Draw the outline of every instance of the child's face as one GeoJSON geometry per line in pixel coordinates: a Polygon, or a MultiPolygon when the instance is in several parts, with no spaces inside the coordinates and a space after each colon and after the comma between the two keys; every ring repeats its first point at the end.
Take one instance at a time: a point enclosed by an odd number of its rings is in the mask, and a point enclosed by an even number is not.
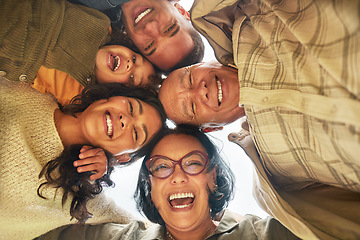
{"type": "Polygon", "coordinates": [[[139,86],[150,85],[152,81],[150,81],[148,76],[155,75],[155,71],[151,63],[140,55],[134,52],[126,47],[118,45],[108,45],[100,48],[96,55],[95,68],[95,75],[97,79],[98,83],[115,82],[119,82],[131,86],[139,86]]]}

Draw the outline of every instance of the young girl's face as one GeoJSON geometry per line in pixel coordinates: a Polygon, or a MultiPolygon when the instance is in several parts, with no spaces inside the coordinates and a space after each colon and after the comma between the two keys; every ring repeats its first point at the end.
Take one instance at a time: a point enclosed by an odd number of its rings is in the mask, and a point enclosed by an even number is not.
{"type": "Polygon", "coordinates": [[[119,82],[125,84],[129,86],[141,86],[150,85],[152,81],[150,81],[148,76],[155,75],[155,70],[151,63],[140,55],[134,52],[128,48],[123,46],[117,45],[108,45],[100,48],[97,53],[96,57],[95,66],[95,75],[97,79],[98,83],[115,82],[119,82]]]}

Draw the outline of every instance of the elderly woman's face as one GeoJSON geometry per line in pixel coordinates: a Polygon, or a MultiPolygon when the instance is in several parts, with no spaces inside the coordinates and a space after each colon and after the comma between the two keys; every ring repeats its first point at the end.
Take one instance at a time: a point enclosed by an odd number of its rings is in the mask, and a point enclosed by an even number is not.
{"type": "Polygon", "coordinates": [[[162,125],[160,115],[154,107],[142,101],[137,99],[119,96],[115,96],[108,99],[104,99],[96,101],[89,106],[84,112],[78,115],[80,122],[79,126],[86,143],[103,148],[109,151],[114,155],[128,152],[134,152],[146,144],[153,135],[159,131],[162,125]]]}
{"type": "MultiPolygon", "coordinates": [[[[204,222],[211,220],[210,213],[208,188],[212,191],[214,187],[216,179],[215,169],[208,173],[206,169],[199,174],[195,175],[190,175],[184,172],[179,165],[175,165],[175,170],[168,178],[160,179],[151,175],[151,196],[155,205],[166,224],[167,228],[177,231],[190,231],[204,226],[204,222]]],[[[202,145],[196,138],[189,135],[179,134],[174,134],[164,137],[156,146],[151,155],[162,155],[175,161],[179,160],[189,153],[196,150],[206,153],[205,149],[202,145]]]]}

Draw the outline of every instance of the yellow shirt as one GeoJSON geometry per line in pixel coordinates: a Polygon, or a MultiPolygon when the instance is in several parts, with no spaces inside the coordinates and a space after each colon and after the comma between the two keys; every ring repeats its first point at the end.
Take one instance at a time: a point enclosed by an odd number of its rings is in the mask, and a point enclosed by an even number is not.
{"type": "Polygon", "coordinates": [[[84,87],[76,80],[66,73],[55,69],[49,69],[43,66],[41,66],[37,74],[37,78],[32,82],[31,86],[39,91],[43,93],[49,93],[53,95],[62,106],[67,105],[73,97],[81,93],[84,87]]]}

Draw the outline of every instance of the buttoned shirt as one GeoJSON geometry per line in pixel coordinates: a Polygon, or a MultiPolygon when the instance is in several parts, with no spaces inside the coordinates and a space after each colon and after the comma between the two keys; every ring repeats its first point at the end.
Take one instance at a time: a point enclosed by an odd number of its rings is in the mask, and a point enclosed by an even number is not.
{"type": "Polygon", "coordinates": [[[229,56],[233,56],[233,63],[237,66],[240,86],[239,106],[244,106],[253,138],[265,167],[276,183],[283,188],[302,188],[313,182],[319,182],[355,191],[360,191],[360,162],[358,158],[360,151],[360,40],[359,33],[360,21],[358,12],[359,0],[351,3],[307,0],[274,2],[270,1],[222,1],[214,3],[201,1],[195,1],[191,13],[192,20],[196,28],[208,38],[214,47],[218,60],[225,64],[232,64],[229,56]],[[231,37],[225,29],[232,29],[231,37]]]}
{"type": "Polygon", "coordinates": [[[257,181],[257,198],[262,207],[270,214],[278,219],[289,228],[312,240],[311,232],[306,232],[310,224],[295,212],[282,197],[276,194],[276,190],[295,191],[314,187],[320,184],[360,193],[360,162],[358,158],[360,151],[360,36],[359,2],[296,0],[298,1],[248,1],[228,0],[216,1],[195,0],[190,12],[194,27],[209,40],[217,58],[223,64],[237,68],[240,87],[239,105],[245,108],[252,139],[256,147],[259,158],[257,175],[262,174],[269,180],[265,185],[263,181],[257,181]],[[270,186],[273,191],[263,186],[270,186]]]}

